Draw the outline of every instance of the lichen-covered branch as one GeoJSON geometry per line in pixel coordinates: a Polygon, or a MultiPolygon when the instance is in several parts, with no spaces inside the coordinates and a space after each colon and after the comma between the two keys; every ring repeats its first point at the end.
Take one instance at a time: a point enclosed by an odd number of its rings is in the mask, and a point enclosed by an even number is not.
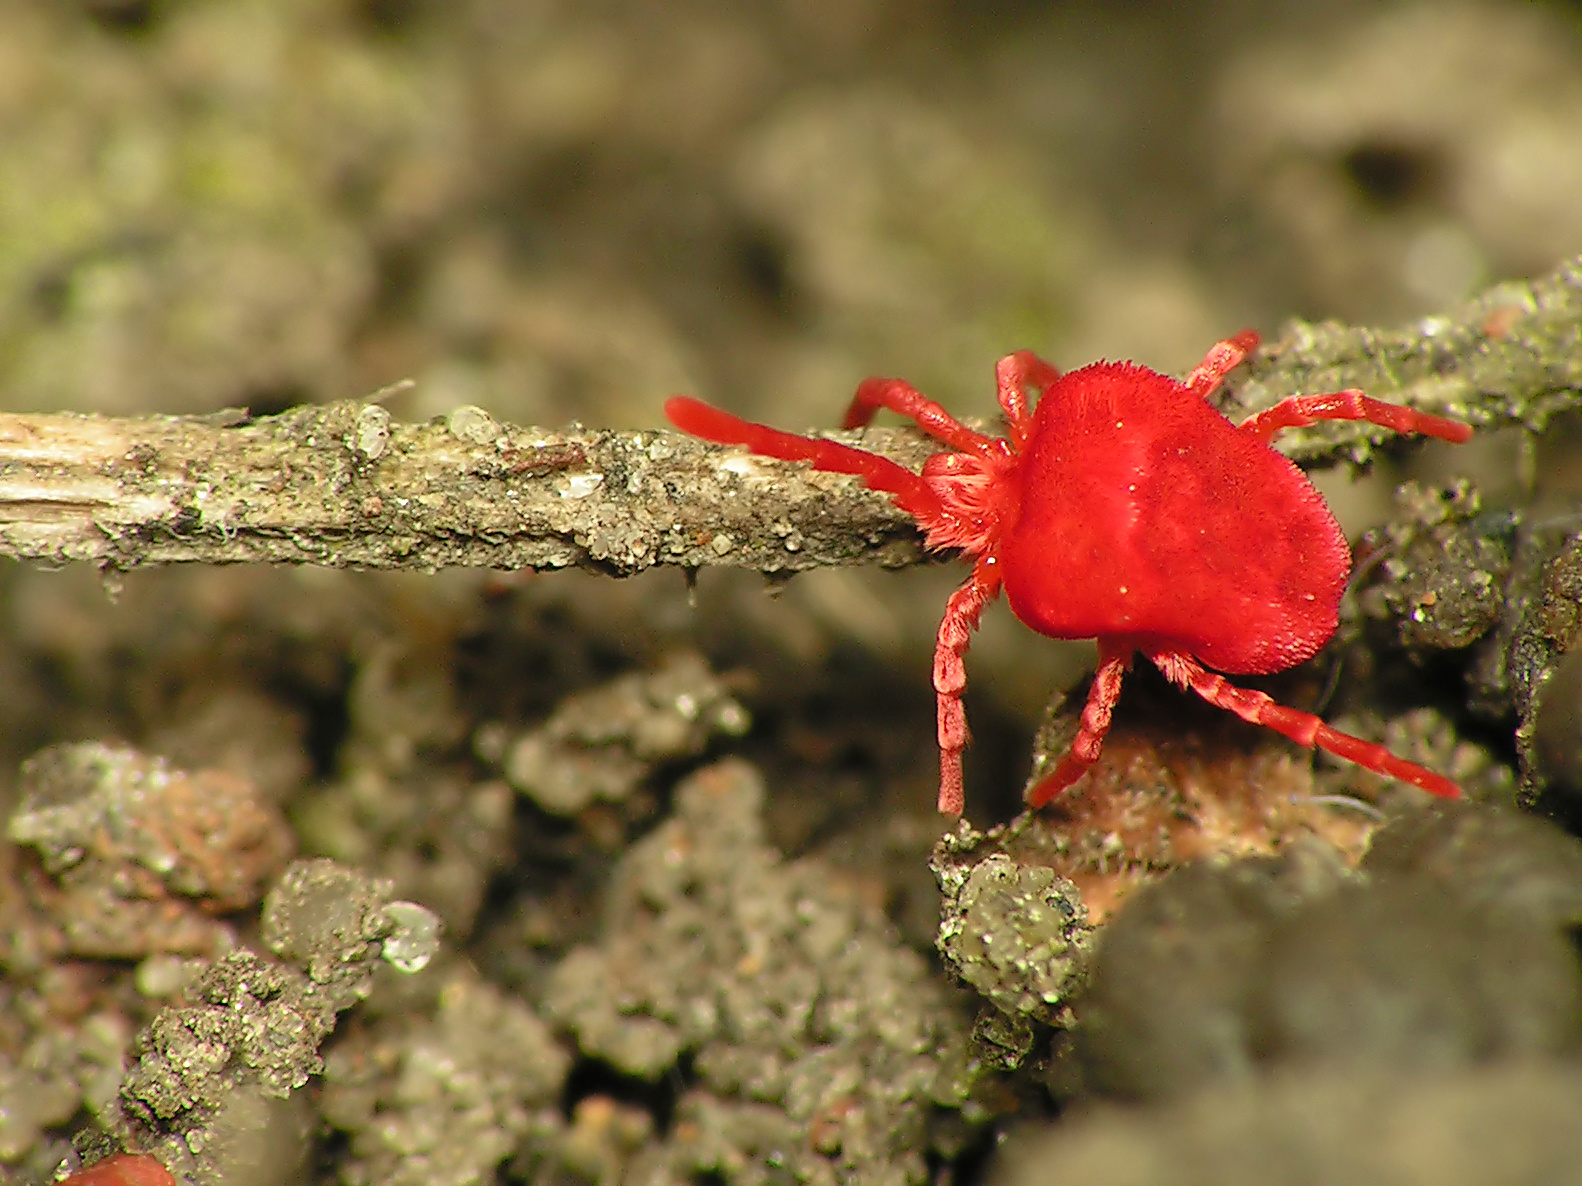
{"type": "MultiPolygon", "coordinates": [[[[855,480],[709,446],[668,431],[546,430],[502,426],[474,407],[426,424],[397,424],[380,405],[353,401],[301,408],[255,420],[240,412],[209,417],[117,419],[75,415],[0,415],[0,554],[46,564],[86,559],[112,570],[175,562],[287,562],[346,567],[435,569],[448,566],[545,569],[581,565],[625,576],[662,563],[689,568],[725,563],[775,574],[845,564],[905,565],[923,556],[922,540],[906,516],[855,480]]],[[[1359,386],[1371,394],[1487,426],[1543,424],[1582,393],[1582,259],[1532,283],[1503,283],[1454,313],[1394,330],[1294,323],[1228,385],[1222,407],[1237,419],[1290,395],[1359,386]]],[[[1279,446],[1298,461],[1365,464],[1383,433],[1369,426],[1330,423],[1285,434],[1279,446]]],[[[931,447],[910,429],[871,429],[859,434],[833,434],[916,467],[931,447]]]]}
{"type": "MultiPolygon", "coordinates": [[[[843,564],[903,565],[921,556],[921,539],[906,516],[850,478],[806,472],[787,464],[735,456],[672,432],[554,431],[505,427],[473,407],[426,424],[398,424],[377,404],[342,402],[251,420],[244,416],[116,419],[75,415],[0,415],[0,554],[38,562],[92,561],[111,569],[177,562],[289,562],[344,567],[437,569],[448,566],[549,569],[582,564],[625,576],[661,563],[689,567],[728,563],[772,573],[843,564]]],[[[864,443],[916,465],[928,447],[900,430],[874,430],[864,443]]]]}
{"type": "MultiPolygon", "coordinates": [[[[1582,259],[1578,257],[1539,280],[1501,283],[1449,314],[1425,318],[1405,327],[1380,330],[1334,323],[1292,323],[1229,382],[1221,406],[1233,419],[1258,412],[1289,395],[1360,388],[1375,397],[1471,422],[1481,428],[1518,425],[1540,430],[1552,415],[1577,405],[1582,394],[1582,259]]],[[[1330,423],[1281,435],[1278,448],[1299,463],[1367,462],[1377,441],[1390,439],[1386,431],[1363,425],[1330,423]]]]}

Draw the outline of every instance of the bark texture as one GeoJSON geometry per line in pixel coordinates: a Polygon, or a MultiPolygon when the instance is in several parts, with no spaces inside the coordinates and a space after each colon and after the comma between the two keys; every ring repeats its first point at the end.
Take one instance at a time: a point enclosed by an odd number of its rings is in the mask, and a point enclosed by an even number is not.
{"type": "MultiPolygon", "coordinates": [[[[396,424],[378,403],[348,401],[255,418],[240,410],[201,417],[114,418],[55,414],[0,414],[0,555],[51,565],[86,559],[112,571],[166,563],[286,562],[344,567],[436,569],[447,566],[550,569],[578,565],[625,576],[656,565],[736,565],[775,575],[845,563],[902,566],[923,557],[921,538],[905,515],[853,479],[710,446],[669,431],[549,430],[508,426],[469,406],[426,424],[396,424]]],[[[1370,394],[1489,427],[1520,425],[1537,430],[1582,393],[1582,259],[1535,282],[1501,284],[1454,313],[1392,330],[1294,322],[1229,383],[1219,403],[1236,420],[1288,395],[1360,387],[1370,394]]],[[[1366,463],[1390,434],[1369,426],[1331,423],[1282,435],[1278,446],[1301,463],[1366,463]]],[[[932,447],[910,428],[829,434],[917,467],[932,447]]]]}

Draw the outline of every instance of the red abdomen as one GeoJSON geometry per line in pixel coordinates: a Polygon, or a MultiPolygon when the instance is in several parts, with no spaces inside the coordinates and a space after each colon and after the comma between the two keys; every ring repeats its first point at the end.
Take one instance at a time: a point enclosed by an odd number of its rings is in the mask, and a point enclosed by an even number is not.
{"type": "Polygon", "coordinates": [[[1019,467],[1020,507],[1001,540],[1000,554],[1005,590],[1014,612],[1033,629],[1057,638],[1134,637],[1142,647],[1167,646],[1186,651],[1220,672],[1239,674],[1279,671],[1312,656],[1332,636],[1351,561],[1347,542],[1320,495],[1291,462],[1232,425],[1200,398],[1168,378],[1129,364],[1099,363],[1064,376],[1042,399],[1019,467]]]}

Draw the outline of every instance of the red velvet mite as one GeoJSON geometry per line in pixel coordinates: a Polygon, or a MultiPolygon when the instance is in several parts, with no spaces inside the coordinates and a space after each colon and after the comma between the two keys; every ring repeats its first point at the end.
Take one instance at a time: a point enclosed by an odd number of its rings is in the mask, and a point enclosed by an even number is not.
{"type": "Polygon", "coordinates": [[[60,1186],[177,1186],[175,1177],[156,1159],[145,1154],[129,1153],[116,1153],[60,1181],[60,1186]]]}
{"type": "Polygon", "coordinates": [[[938,810],[958,816],[964,807],[961,755],[969,734],[960,695],[966,683],[964,657],[984,607],[1004,591],[1014,613],[1034,631],[1059,639],[1096,638],[1100,662],[1070,752],[1027,794],[1030,807],[1039,808],[1083,775],[1100,753],[1125,672],[1139,652],[1175,683],[1246,720],[1450,799],[1461,793],[1451,780],[1223,678],[1279,672],[1311,658],[1333,636],[1352,560],[1347,541],[1323,499],[1299,468],[1269,446],[1274,433],[1324,420],[1356,420],[1460,443],[1472,435],[1468,425],[1369,398],[1357,390],[1292,397],[1233,426],[1206,399],[1259,342],[1247,331],[1216,344],[1184,383],[1130,362],[1098,362],[1064,375],[1029,351],[1008,355],[996,365],[998,398],[1010,434],[1003,438],[978,434],[902,380],[872,377],[860,385],[841,427],[863,428],[881,408],[894,409],[950,448],[929,458],[918,475],[879,455],[827,440],[805,438],[739,419],[686,396],[668,400],[665,414],[675,426],[700,438],[859,477],[917,519],[931,548],[959,548],[973,563],[972,575],[948,600],[937,638],[933,670],[941,761],[938,810]],[[1029,409],[1028,390],[1042,392],[1035,409],[1029,409]]]}

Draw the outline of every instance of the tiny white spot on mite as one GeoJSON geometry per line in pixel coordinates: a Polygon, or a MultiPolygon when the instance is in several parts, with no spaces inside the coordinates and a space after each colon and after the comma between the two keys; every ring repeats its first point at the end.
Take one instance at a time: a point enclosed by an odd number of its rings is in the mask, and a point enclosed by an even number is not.
{"type": "Polygon", "coordinates": [[[1128,593],[1128,586],[1122,585],[1119,589],[1120,594],[1124,595],[1128,593]]]}

